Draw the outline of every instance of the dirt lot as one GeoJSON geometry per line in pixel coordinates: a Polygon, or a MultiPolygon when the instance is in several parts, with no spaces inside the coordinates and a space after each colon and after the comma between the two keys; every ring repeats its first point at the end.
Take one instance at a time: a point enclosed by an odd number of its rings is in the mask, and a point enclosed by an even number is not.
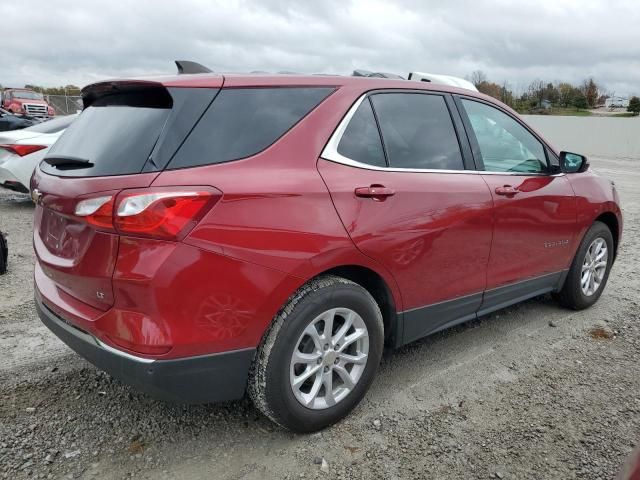
{"type": "Polygon", "coordinates": [[[314,478],[537,478],[614,478],[640,437],[640,238],[640,160],[591,160],[596,169],[616,181],[624,204],[626,223],[622,247],[606,290],[598,304],[584,312],[561,310],[547,295],[424,340],[385,356],[379,375],[366,399],[348,419],[318,435],[293,435],[272,426],[246,400],[222,405],[190,407],[172,406],[156,402],[109,378],[72,353],[41,325],[36,317],[32,297],[31,207],[26,196],[0,193],[0,228],[9,234],[10,248],[9,273],[0,280],[0,478],[214,478],[219,479],[314,478]]]}

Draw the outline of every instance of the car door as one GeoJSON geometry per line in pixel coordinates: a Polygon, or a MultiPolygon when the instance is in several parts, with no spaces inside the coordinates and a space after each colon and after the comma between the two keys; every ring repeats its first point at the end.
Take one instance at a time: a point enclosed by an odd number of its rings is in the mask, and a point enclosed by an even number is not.
{"type": "Polygon", "coordinates": [[[492,197],[484,180],[472,170],[470,150],[466,141],[461,142],[464,131],[451,97],[446,95],[405,91],[384,91],[363,96],[349,112],[332,137],[318,162],[318,169],[328,187],[338,214],[358,249],[381,264],[392,273],[401,291],[404,309],[404,343],[464,319],[473,318],[480,304],[486,281],[485,271],[490,251],[492,224],[492,197]]]}
{"type": "Polygon", "coordinates": [[[537,293],[542,293],[556,287],[561,280],[563,271],[569,268],[572,254],[575,250],[576,204],[573,191],[566,176],[552,166],[558,162],[554,155],[541,140],[512,115],[488,103],[475,99],[461,97],[456,100],[461,109],[476,162],[492,194],[494,203],[494,227],[492,247],[487,270],[487,291],[480,313],[537,293]]]}

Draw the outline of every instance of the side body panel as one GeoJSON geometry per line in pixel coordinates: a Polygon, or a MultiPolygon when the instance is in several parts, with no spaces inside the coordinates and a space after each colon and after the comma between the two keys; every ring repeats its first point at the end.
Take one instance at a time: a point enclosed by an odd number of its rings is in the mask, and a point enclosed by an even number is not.
{"type": "Polygon", "coordinates": [[[405,308],[405,341],[416,339],[460,316],[473,315],[479,306],[486,283],[486,267],[491,246],[493,205],[491,195],[480,175],[469,173],[426,173],[368,170],[319,159],[318,168],[330,191],[337,210],[348,232],[360,251],[380,263],[394,275],[401,290],[405,308]],[[397,192],[383,201],[356,197],[354,188],[380,184],[397,192]],[[452,308],[439,311],[437,315],[429,315],[427,311],[421,311],[423,307],[462,297],[466,298],[452,308]]]}
{"type": "Polygon", "coordinates": [[[486,174],[482,176],[490,188],[494,201],[494,229],[493,242],[487,272],[487,290],[523,280],[561,271],[569,267],[576,245],[576,203],[571,185],[565,175],[554,176],[548,175],[533,176],[486,174]],[[513,196],[497,195],[496,188],[511,185],[519,192],[513,196]]]}

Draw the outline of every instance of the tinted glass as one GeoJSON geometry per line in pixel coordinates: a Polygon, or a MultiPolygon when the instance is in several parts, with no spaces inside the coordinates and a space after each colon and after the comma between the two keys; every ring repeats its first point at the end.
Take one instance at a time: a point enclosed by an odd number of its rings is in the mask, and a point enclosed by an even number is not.
{"type": "Polygon", "coordinates": [[[543,145],[519,123],[508,115],[493,107],[482,103],[463,99],[462,102],[471,124],[479,146],[485,170],[498,172],[535,173],[545,172],[547,168],[547,162],[543,145]]]}
{"type": "Polygon", "coordinates": [[[379,166],[386,166],[385,158],[380,136],[371,105],[369,100],[365,99],[358,108],[349,123],[341,139],[337,149],[340,154],[350,159],[363,163],[379,166]]]}
{"type": "Polygon", "coordinates": [[[255,154],[268,147],[291,128],[332,92],[333,88],[237,88],[235,89],[222,89],[168,166],[171,169],[219,163],[244,158],[255,154]]]}
{"type": "Polygon", "coordinates": [[[53,119],[46,121],[24,129],[24,130],[29,131],[48,134],[52,133],[56,133],[67,128],[73,121],[78,116],[74,115],[66,115],[68,116],[57,117],[53,119]]]}
{"type": "Polygon", "coordinates": [[[137,173],[141,171],[158,137],[171,109],[121,106],[90,106],[81,113],[51,148],[45,158],[71,157],[90,161],[92,165],[85,168],[66,169],[53,167],[45,163],[40,167],[46,172],[61,176],[101,176],[137,173]]]}
{"type": "Polygon", "coordinates": [[[380,125],[390,167],[406,168],[464,170],[462,157],[454,127],[444,97],[437,95],[402,93],[389,93],[370,96],[380,125]]]}

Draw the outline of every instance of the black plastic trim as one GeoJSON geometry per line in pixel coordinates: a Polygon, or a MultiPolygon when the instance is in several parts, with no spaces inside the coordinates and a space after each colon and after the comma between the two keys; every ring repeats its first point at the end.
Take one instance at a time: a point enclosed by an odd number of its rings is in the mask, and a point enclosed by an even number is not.
{"type": "Polygon", "coordinates": [[[554,273],[515,283],[485,291],[482,304],[478,312],[478,316],[482,316],[530,298],[550,292],[558,289],[563,277],[563,271],[554,273]]]}
{"type": "Polygon", "coordinates": [[[143,358],[137,359],[128,353],[118,354],[103,347],[89,334],[73,326],[58,316],[43,304],[36,293],[36,307],[41,320],[52,332],[73,350],[97,367],[123,382],[160,400],[181,403],[197,404],[232,400],[241,398],[245,392],[250,366],[255,355],[255,348],[251,348],[201,356],[170,360],[156,360],[151,362],[143,358]]]}
{"type": "Polygon", "coordinates": [[[522,281],[485,291],[443,302],[398,313],[398,320],[399,324],[398,332],[402,332],[402,340],[398,342],[396,346],[401,346],[437,332],[482,316],[539,295],[561,289],[568,274],[568,270],[561,271],[522,281]]]}
{"type": "Polygon", "coordinates": [[[480,307],[482,300],[482,293],[478,293],[456,299],[418,308],[403,312],[403,344],[408,343],[459,323],[474,319],[476,318],[476,311],[480,307]]]}

